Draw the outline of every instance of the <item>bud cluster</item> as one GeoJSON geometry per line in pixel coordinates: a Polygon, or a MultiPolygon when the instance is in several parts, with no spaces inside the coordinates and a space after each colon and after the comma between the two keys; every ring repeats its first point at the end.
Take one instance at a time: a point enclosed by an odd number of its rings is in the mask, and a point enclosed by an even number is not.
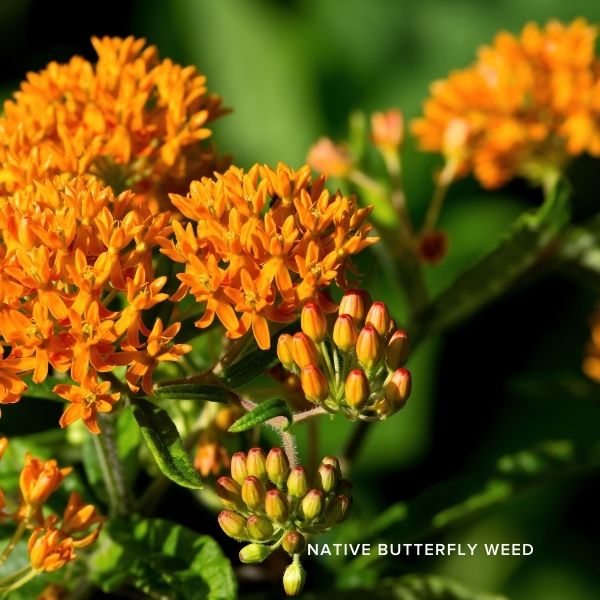
{"type": "Polygon", "coordinates": [[[352,420],[381,420],[389,417],[404,406],[411,392],[411,373],[404,368],[409,352],[408,336],[405,330],[397,329],[384,302],[371,302],[368,293],[362,290],[350,290],[342,298],[335,321],[329,323],[321,308],[313,303],[305,304],[301,314],[301,331],[293,335],[283,334],[279,337],[277,351],[279,359],[286,369],[299,376],[303,391],[307,399],[333,413],[341,412],[352,420]]]}
{"type": "Polygon", "coordinates": [[[306,546],[305,534],[320,534],[347,519],[352,503],[350,482],[342,478],[338,460],[334,457],[324,457],[316,473],[311,475],[303,466],[291,467],[283,449],[275,447],[266,455],[261,448],[251,448],[246,455],[241,451],[233,455],[231,461],[231,476],[221,477],[217,482],[217,493],[226,510],[222,511],[218,518],[220,526],[228,536],[242,542],[248,542],[239,553],[240,560],[245,563],[261,563],[276,549],[281,546],[294,559],[282,578],[287,595],[294,596],[301,592],[306,577],[298,558],[306,546]]]}

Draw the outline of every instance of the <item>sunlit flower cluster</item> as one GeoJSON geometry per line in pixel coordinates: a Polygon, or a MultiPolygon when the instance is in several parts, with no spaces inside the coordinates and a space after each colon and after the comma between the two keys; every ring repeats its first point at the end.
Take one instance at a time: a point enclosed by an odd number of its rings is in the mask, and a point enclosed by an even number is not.
{"type": "Polygon", "coordinates": [[[256,165],[247,172],[233,166],[217,177],[193,182],[187,196],[171,195],[172,204],[190,221],[186,224],[173,223],[175,240],[161,240],[162,250],[172,260],[185,264],[185,272],[179,275],[182,285],[176,297],[181,297],[188,291],[200,302],[206,303],[205,312],[196,324],[200,329],[209,326],[216,316],[224,325],[230,338],[239,338],[251,329],[260,347],[266,349],[270,347],[269,321],[284,322],[292,320],[301,306],[308,301],[316,302],[326,311],[336,310],[325,291],[335,280],[341,286],[346,286],[346,269],[352,266],[349,258],[377,240],[368,236],[371,227],[365,222],[371,208],[357,208],[356,198],[343,196],[340,192],[332,194],[324,188],[325,176],[312,181],[309,166],[294,170],[281,163],[275,168],[256,165]]]}
{"type": "Polygon", "coordinates": [[[0,124],[0,193],[10,193],[33,182],[57,174],[94,174],[118,192],[128,188],[143,194],[154,210],[168,203],[167,192],[186,189],[192,177],[212,174],[213,169],[226,166],[216,155],[213,148],[201,143],[212,134],[206,126],[223,112],[220,97],[207,93],[206,78],[193,67],[182,67],[169,60],[160,60],[155,46],[147,46],[144,39],[92,38],[98,59],[95,65],[76,55],[66,64],[50,63],[43,71],[29,74],[12,100],[6,102],[0,124]]]}
{"type": "Polygon", "coordinates": [[[159,236],[170,234],[168,213],[152,214],[139,196],[126,192],[117,196],[89,175],[68,181],[57,178],[17,191],[10,197],[0,199],[0,235],[3,242],[0,248],[0,336],[11,352],[0,361],[0,403],[16,402],[25,389],[22,377],[30,372],[34,383],[43,383],[51,370],[69,373],[75,384],[59,384],[54,391],[71,403],[61,418],[62,427],[80,418],[93,433],[98,433],[97,412],[108,412],[119,397],[101,375],[120,365],[127,365],[126,380],[132,390],[137,391],[141,385],[146,393],[151,393],[153,370],[160,361],[176,359],[190,347],[173,344],[172,339],[180,328],[178,322],[165,328],[159,318],[144,324],[142,315],[169,297],[162,290],[167,277],[155,277],[151,254],[159,236]]]}
{"type": "Polygon", "coordinates": [[[443,153],[453,177],[460,176],[472,171],[483,186],[494,189],[518,174],[540,182],[553,171],[561,168],[569,157],[585,153],[600,157],[600,62],[595,53],[597,29],[580,18],[566,25],[554,20],[542,28],[533,23],[526,24],[519,37],[503,31],[499,33],[491,46],[485,46],[480,49],[475,63],[468,68],[451,73],[448,79],[434,83],[424,109],[424,117],[414,121],[412,129],[423,149],[443,153]]]}

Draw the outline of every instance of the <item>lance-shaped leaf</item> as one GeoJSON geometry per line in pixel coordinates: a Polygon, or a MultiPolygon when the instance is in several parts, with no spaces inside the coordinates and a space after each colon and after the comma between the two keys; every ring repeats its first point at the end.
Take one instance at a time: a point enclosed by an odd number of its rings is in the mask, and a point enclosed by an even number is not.
{"type": "Polygon", "coordinates": [[[282,429],[286,430],[293,419],[293,415],[287,403],[281,399],[274,399],[263,402],[247,413],[239,419],[230,427],[229,431],[235,433],[241,432],[250,429],[277,417],[284,417],[287,421],[287,425],[282,429]]]}
{"type": "Polygon", "coordinates": [[[202,481],[194,467],[190,457],[183,444],[176,427],[167,412],[149,401],[142,399],[137,399],[134,409],[134,416],[140,427],[143,437],[161,472],[167,477],[179,485],[189,488],[196,489],[202,488],[202,481]]]}
{"type": "Polygon", "coordinates": [[[155,396],[162,399],[177,400],[211,401],[212,402],[227,403],[233,399],[233,394],[223,387],[219,385],[214,385],[202,383],[186,383],[182,384],[176,384],[156,387],[153,392],[155,396]]]}

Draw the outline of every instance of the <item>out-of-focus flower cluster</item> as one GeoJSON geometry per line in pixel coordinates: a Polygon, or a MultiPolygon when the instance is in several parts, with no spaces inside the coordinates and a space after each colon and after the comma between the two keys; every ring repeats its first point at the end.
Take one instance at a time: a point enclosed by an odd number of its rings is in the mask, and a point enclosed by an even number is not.
{"type": "MultiPolygon", "coordinates": [[[[16,531],[0,558],[1,565],[14,550],[17,543],[25,534],[30,537],[27,545],[30,561],[30,575],[56,571],[76,558],[76,550],[90,546],[99,536],[104,518],[98,514],[96,507],[83,501],[77,492],[71,493],[62,515],[44,514],[44,506],[50,497],[61,485],[65,477],[71,472],[71,468],[60,468],[55,460],[43,460],[27,454],[19,479],[20,497],[15,510],[6,512],[9,501],[0,488],[0,516],[15,523],[16,531]]],[[[0,438],[0,458],[4,453],[8,444],[7,438],[0,438]]],[[[3,578],[3,586],[10,586],[10,576],[3,578]]],[[[17,579],[24,574],[20,573],[15,575],[17,579]]]]}
{"type": "Polygon", "coordinates": [[[174,261],[185,264],[185,272],[177,275],[183,284],[175,298],[182,297],[188,291],[200,302],[206,303],[205,312],[196,324],[200,329],[209,326],[216,316],[224,325],[230,338],[239,338],[251,329],[261,349],[270,347],[269,321],[286,322],[294,319],[299,308],[307,302],[316,302],[328,313],[336,308],[324,291],[335,281],[342,287],[346,287],[346,270],[351,267],[350,257],[375,242],[376,238],[367,236],[371,228],[365,221],[371,209],[357,207],[356,198],[343,196],[340,192],[332,194],[324,188],[325,176],[312,180],[308,165],[296,171],[281,163],[275,168],[256,165],[246,172],[234,166],[214,178],[192,182],[188,196],[171,195],[172,204],[190,221],[185,225],[173,221],[175,240],[161,240],[162,252],[174,261]]]}
{"type": "Polygon", "coordinates": [[[217,157],[213,148],[200,143],[212,134],[207,125],[224,112],[219,96],[207,92],[206,79],[191,66],[183,67],[168,60],[160,60],[155,46],[146,46],[144,39],[103,37],[91,39],[99,58],[95,65],[76,55],[66,64],[50,63],[44,71],[29,74],[12,100],[6,101],[0,123],[0,194],[5,195],[51,176],[65,174],[70,176],[92,173],[118,192],[129,188],[142,194],[153,212],[168,205],[167,192],[186,190],[192,178],[211,174],[214,169],[225,167],[225,162],[217,157]]]}
{"type": "Polygon", "coordinates": [[[597,28],[579,18],[568,25],[552,20],[543,29],[533,23],[526,24],[519,37],[503,31],[499,33],[491,46],[485,46],[480,49],[475,63],[468,68],[451,73],[448,79],[434,83],[424,109],[424,116],[413,123],[412,130],[425,150],[443,153],[452,176],[460,176],[472,171],[483,186],[494,189],[518,174],[540,182],[550,172],[560,169],[569,158],[583,153],[600,156],[600,63],[595,52],[597,28]]]}
{"type": "Polygon", "coordinates": [[[11,349],[8,356],[0,360],[0,403],[17,402],[26,387],[22,377],[30,372],[34,383],[44,382],[51,368],[60,372],[68,371],[75,384],[59,384],[54,391],[71,402],[60,420],[63,427],[80,418],[93,433],[98,433],[97,413],[110,411],[120,394],[111,392],[109,383],[101,380],[101,374],[121,365],[127,365],[126,380],[132,390],[137,391],[141,385],[146,393],[151,393],[153,371],[160,361],[177,360],[190,346],[173,344],[172,340],[179,329],[178,322],[165,328],[158,318],[150,329],[144,324],[143,314],[168,298],[162,291],[167,277],[155,277],[151,254],[159,236],[169,235],[168,213],[152,214],[140,196],[125,192],[117,196],[89,175],[68,181],[58,177],[17,191],[7,198],[0,198],[0,233],[3,243],[0,247],[0,332],[3,344],[11,349]]]}
{"type": "Polygon", "coordinates": [[[583,371],[589,378],[599,383],[600,383],[600,309],[597,308],[591,322],[591,330],[590,339],[587,345],[583,362],[583,371]]]}
{"type": "Polygon", "coordinates": [[[279,337],[277,349],[278,357],[286,369],[299,376],[303,391],[307,399],[333,413],[341,412],[350,419],[376,420],[385,419],[404,407],[411,391],[411,373],[403,367],[409,356],[408,336],[404,330],[396,328],[386,305],[382,302],[372,302],[364,290],[350,290],[342,298],[335,321],[329,324],[323,311],[315,304],[309,303],[303,309],[301,315],[301,331],[293,335],[283,334],[279,337]]]}
{"type": "Polygon", "coordinates": [[[273,447],[267,455],[259,448],[253,448],[246,454],[240,452],[233,455],[231,462],[231,477],[221,477],[217,483],[217,493],[226,509],[219,516],[219,524],[227,535],[239,541],[250,542],[240,550],[240,560],[245,563],[261,563],[280,545],[294,560],[284,573],[283,582],[286,593],[291,596],[299,595],[304,584],[305,575],[298,558],[306,546],[305,534],[321,534],[345,520],[349,515],[352,503],[350,482],[343,479],[337,457],[325,457],[315,474],[311,474],[301,466],[291,468],[283,449],[273,447]]]}

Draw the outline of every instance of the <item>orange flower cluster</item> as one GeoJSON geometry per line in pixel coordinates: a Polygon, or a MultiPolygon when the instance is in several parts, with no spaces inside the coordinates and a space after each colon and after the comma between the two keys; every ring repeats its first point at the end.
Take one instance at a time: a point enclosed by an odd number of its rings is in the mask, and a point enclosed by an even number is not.
{"type": "Polygon", "coordinates": [[[571,157],[585,152],[600,157],[600,62],[595,53],[597,28],[578,18],[568,25],[552,20],[543,29],[533,23],[526,24],[519,37],[503,31],[499,33],[491,46],[482,47],[474,64],[468,68],[451,73],[448,79],[434,83],[431,90],[432,96],[425,103],[424,116],[413,123],[412,130],[425,150],[444,153],[453,176],[460,176],[472,171],[485,188],[499,187],[515,176],[523,176],[538,181],[562,166],[571,157]]]}
{"type": "MultiPolygon", "coordinates": [[[[55,571],[76,558],[75,549],[87,547],[98,538],[104,519],[98,513],[96,507],[90,504],[85,504],[77,492],[72,492],[61,518],[53,514],[44,517],[43,507],[47,500],[61,485],[65,477],[71,472],[71,468],[59,468],[55,460],[42,460],[27,454],[19,479],[21,500],[18,509],[11,517],[19,525],[14,538],[15,543],[28,530],[33,530],[29,537],[28,548],[32,570],[36,573],[55,571]]],[[[0,459],[9,442],[3,437],[0,441],[0,459]]],[[[0,510],[4,505],[4,494],[0,489],[0,510]]]]}
{"type": "Polygon", "coordinates": [[[127,365],[127,382],[133,391],[138,391],[140,380],[145,393],[151,393],[153,370],[160,361],[175,360],[191,347],[171,343],[179,328],[178,322],[165,329],[159,319],[149,331],[141,316],[169,296],[161,291],[167,278],[154,276],[152,253],[158,239],[170,234],[169,213],[153,215],[140,197],[128,191],[116,196],[91,176],[65,181],[58,177],[18,191],[8,198],[0,198],[0,304],[0,337],[11,353],[0,361],[0,403],[16,402],[26,388],[21,376],[30,372],[34,383],[44,382],[51,368],[60,372],[68,371],[77,385],[57,385],[54,391],[71,403],[60,420],[63,427],[81,418],[90,431],[98,434],[97,413],[110,411],[120,394],[110,392],[109,384],[100,380],[99,375],[119,365],[127,365]]]}
{"type": "Polygon", "coordinates": [[[216,315],[226,328],[228,338],[238,338],[251,329],[260,347],[265,350],[270,347],[269,321],[282,322],[293,320],[299,308],[308,301],[315,301],[327,312],[336,308],[322,291],[335,280],[344,287],[346,268],[350,266],[350,257],[375,242],[376,238],[366,236],[371,228],[365,221],[372,208],[358,208],[355,197],[345,197],[339,191],[332,195],[324,188],[325,176],[312,181],[308,165],[296,171],[281,163],[275,168],[255,165],[247,173],[233,166],[215,179],[194,180],[187,196],[171,195],[172,204],[190,221],[186,226],[174,221],[175,241],[161,238],[162,252],[174,261],[185,264],[185,273],[177,275],[182,283],[177,299],[190,291],[198,301],[206,303],[206,311],[196,324],[200,328],[210,325],[216,315]]]}
{"type": "Polygon", "coordinates": [[[192,176],[209,175],[216,168],[227,166],[215,154],[214,149],[201,143],[212,134],[207,125],[224,112],[219,96],[207,93],[205,77],[197,73],[194,67],[182,67],[169,60],[160,60],[155,46],[146,46],[144,39],[91,38],[99,59],[95,65],[75,55],[67,64],[51,63],[40,73],[30,73],[18,92],[4,106],[4,115],[0,120],[0,194],[10,193],[35,181],[57,174],[94,174],[118,192],[128,188],[143,194],[154,209],[168,201],[166,191],[185,190],[192,176]]]}

